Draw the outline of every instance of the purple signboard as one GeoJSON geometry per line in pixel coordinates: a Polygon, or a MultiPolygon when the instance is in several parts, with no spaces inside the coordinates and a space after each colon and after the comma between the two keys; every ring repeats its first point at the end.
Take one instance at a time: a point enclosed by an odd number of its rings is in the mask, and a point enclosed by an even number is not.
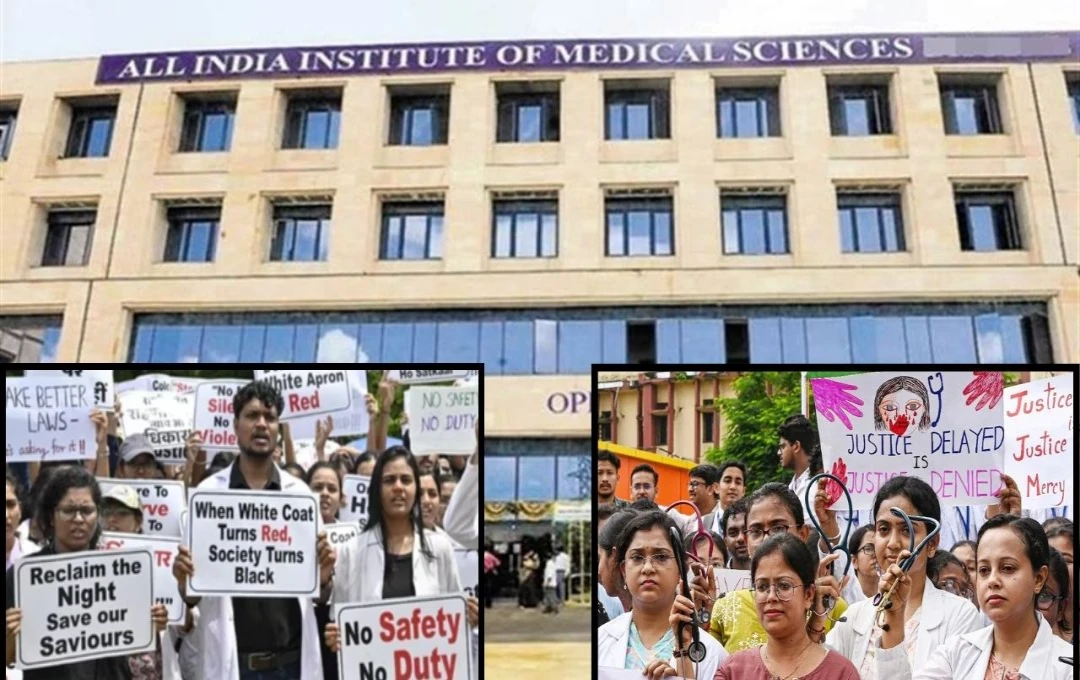
{"type": "Polygon", "coordinates": [[[166,80],[210,80],[406,73],[411,74],[462,71],[555,71],[577,69],[699,68],[863,64],[945,63],[1003,61],[1070,60],[1080,59],[1080,38],[1071,33],[945,34],[919,35],[881,34],[811,37],[725,39],[636,39],[490,42],[216,50],[102,56],[96,80],[100,84],[166,80]]]}

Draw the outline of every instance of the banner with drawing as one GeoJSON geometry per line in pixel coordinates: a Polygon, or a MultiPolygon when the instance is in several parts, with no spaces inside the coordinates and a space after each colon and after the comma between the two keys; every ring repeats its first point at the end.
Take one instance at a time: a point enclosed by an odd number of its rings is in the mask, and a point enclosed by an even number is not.
{"type": "Polygon", "coordinates": [[[1024,509],[1040,509],[1065,505],[1072,499],[1076,457],[1073,413],[1074,393],[1071,373],[1044,380],[1021,384],[1005,390],[1005,430],[1006,436],[1005,471],[1018,485],[1024,509]]]}
{"type": "MultiPolygon", "coordinates": [[[[986,505],[996,501],[994,495],[1001,487],[1004,467],[1005,435],[1003,423],[1003,380],[1000,372],[901,371],[873,373],[811,380],[825,470],[845,480],[856,509],[871,508],[876,491],[890,478],[901,474],[914,475],[929,483],[944,505],[986,505]]],[[[840,489],[831,489],[830,498],[833,503],[840,498],[840,489]]]]}

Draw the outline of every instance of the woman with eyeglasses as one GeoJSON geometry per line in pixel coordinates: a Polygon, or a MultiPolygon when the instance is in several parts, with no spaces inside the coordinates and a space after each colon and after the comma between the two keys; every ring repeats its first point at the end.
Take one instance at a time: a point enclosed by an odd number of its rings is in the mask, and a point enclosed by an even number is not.
{"type": "Polygon", "coordinates": [[[927,563],[927,576],[936,588],[967,599],[977,606],[975,595],[965,564],[949,551],[939,550],[927,563]]]}
{"type": "MultiPolygon", "coordinates": [[[[81,466],[73,465],[57,469],[43,492],[36,519],[43,532],[45,544],[35,557],[66,554],[99,549],[99,541],[102,531],[99,521],[99,514],[102,504],[102,495],[96,479],[81,466]]],[[[23,680],[54,680],[58,678],[93,678],[97,680],[130,680],[132,676],[131,658],[125,655],[94,660],[77,662],[35,670],[24,670],[23,680]]],[[[8,664],[14,664],[23,611],[15,606],[14,569],[8,569],[6,581],[7,595],[7,638],[6,655],[8,664]]],[[[152,604],[151,609],[152,622],[158,635],[166,628],[167,608],[162,604],[152,604]]],[[[159,648],[156,672],[155,678],[161,678],[160,653],[159,648]]]]}
{"type": "MultiPolygon", "coordinates": [[[[803,542],[808,541],[810,530],[804,523],[803,506],[793,491],[783,484],[774,482],[763,485],[748,499],[745,534],[749,554],[752,558],[757,548],[770,536],[790,533],[803,542]]],[[[731,653],[760,646],[767,641],[766,632],[758,616],[755,602],[748,588],[729,593],[714,604],[708,624],[710,633],[731,653]]],[[[841,586],[832,575],[825,575],[825,568],[835,560],[835,554],[820,562],[815,591],[817,602],[813,612],[820,613],[820,617],[812,616],[806,625],[811,633],[828,630],[845,612],[847,604],[840,596],[841,586]],[[825,612],[822,599],[825,594],[837,599],[833,612],[825,612]]],[[[695,590],[702,585],[695,582],[695,590]]],[[[695,593],[695,600],[702,596],[695,593]]]]}
{"type": "Polygon", "coordinates": [[[1074,591],[1073,580],[1073,559],[1075,530],[1073,522],[1064,522],[1047,520],[1044,524],[1044,529],[1050,546],[1058,551],[1064,559],[1068,573],[1068,582],[1067,597],[1062,606],[1062,615],[1060,625],[1061,631],[1069,641],[1074,637],[1073,610],[1074,591]]]}
{"type": "Polygon", "coordinates": [[[1070,633],[1063,631],[1061,626],[1064,616],[1064,607],[1068,599],[1069,577],[1067,565],[1061,553],[1051,547],[1048,563],[1049,570],[1047,583],[1039,594],[1035,604],[1050,625],[1054,635],[1066,641],[1071,643],[1072,637],[1070,633]]]}
{"type": "Polygon", "coordinates": [[[681,594],[684,575],[680,573],[676,551],[683,551],[682,538],[673,520],[661,511],[648,511],[634,516],[623,529],[616,550],[624,585],[631,598],[631,609],[598,628],[598,657],[600,666],[641,671],[645,677],[657,679],[674,675],[699,680],[711,680],[727,652],[720,644],[705,634],[698,635],[705,648],[705,658],[696,664],[687,655],[692,639],[694,604],[681,594]]]}
{"type": "Polygon", "coordinates": [[[868,524],[860,527],[854,531],[849,539],[848,549],[853,558],[852,567],[855,577],[844,592],[845,599],[851,604],[874,596],[878,589],[879,573],[873,541],[874,539],[873,525],[868,524]]]}
{"type": "Polygon", "coordinates": [[[805,624],[815,603],[814,593],[818,559],[813,550],[802,540],[791,534],[781,533],[768,538],[755,550],[751,565],[751,590],[758,616],[766,633],[767,641],[759,647],[738,652],[728,657],[718,670],[714,680],[768,680],[798,678],[802,680],[859,680],[859,675],[850,661],[810,639],[805,624]]]}
{"type": "MultiPolygon", "coordinates": [[[[924,516],[940,521],[941,513],[939,499],[927,482],[912,476],[897,476],[884,483],[875,496],[871,516],[874,521],[874,544],[877,562],[885,572],[879,584],[879,591],[886,592],[895,578],[902,578],[891,599],[891,607],[883,612],[884,620],[879,620],[873,598],[856,603],[847,611],[846,621],[838,624],[826,637],[826,643],[854,663],[864,680],[892,680],[896,675],[884,672],[878,658],[884,656],[897,645],[905,651],[909,667],[918,672],[934,650],[951,638],[977,629],[980,624],[978,612],[969,600],[936,588],[927,576],[927,563],[937,552],[939,537],[935,536],[918,556],[910,570],[903,575],[897,565],[909,552],[910,538],[906,523],[890,511],[895,507],[910,515],[924,516]]],[[[926,537],[930,528],[924,522],[912,521],[916,546],[926,537]]]]}
{"type": "Polygon", "coordinates": [[[929,659],[913,673],[914,680],[1065,680],[1073,677],[1073,667],[1059,661],[1060,656],[1072,657],[1072,646],[1054,635],[1050,625],[1038,610],[1038,598],[1047,582],[1048,574],[1049,546],[1044,532],[1035,520],[1008,514],[999,514],[988,520],[979,530],[977,554],[977,595],[991,626],[950,637],[931,651],[929,659]]]}

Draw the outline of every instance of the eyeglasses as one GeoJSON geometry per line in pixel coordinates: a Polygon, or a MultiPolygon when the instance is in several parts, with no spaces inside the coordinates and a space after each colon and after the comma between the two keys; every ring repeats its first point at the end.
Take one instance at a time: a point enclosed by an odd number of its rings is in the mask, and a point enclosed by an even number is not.
{"type": "Polygon", "coordinates": [[[770,590],[775,590],[777,598],[781,601],[790,601],[795,587],[802,587],[802,584],[795,584],[788,581],[778,581],[771,584],[766,581],[759,581],[753,585],[752,590],[758,600],[762,600],[767,599],[770,590]]]}
{"type": "Polygon", "coordinates": [[[762,538],[762,536],[767,537],[774,534],[781,534],[788,533],[791,525],[783,524],[776,524],[768,529],[764,529],[756,528],[748,529],[743,532],[748,538],[756,541],[762,538]]]}
{"type": "Polygon", "coordinates": [[[688,486],[689,490],[693,491],[694,490],[699,486],[704,486],[705,484],[701,482],[694,480],[696,481],[689,481],[688,486]]]}
{"type": "Polygon", "coordinates": [[[659,552],[649,556],[642,553],[636,552],[628,554],[624,562],[636,569],[642,569],[647,562],[651,562],[656,569],[661,570],[666,568],[674,563],[675,556],[669,552],[659,552]]]}
{"type": "Polygon", "coordinates": [[[1038,595],[1036,599],[1036,606],[1039,610],[1044,611],[1049,609],[1054,606],[1054,603],[1058,601],[1063,601],[1068,597],[1065,595],[1058,595],[1048,588],[1044,588],[1038,595]]]}
{"type": "Polygon", "coordinates": [[[60,507],[57,510],[61,517],[67,520],[72,520],[78,514],[87,519],[94,518],[97,514],[97,508],[94,506],[85,506],[81,507],[60,507]]]}
{"type": "MultiPolygon", "coordinates": [[[[955,595],[971,600],[974,598],[974,592],[970,587],[951,578],[945,578],[938,584],[938,588],[955,595]]],[[[1043,597],[1041,593],[1039,597],[1043,597]]]]}
{"type": "Polygon", "coordinates": [[[871,556],[871,557],[875,555],[875,549],[873,544],[868,544],[859,548],[857,552],[867,556],[871,556]]]}

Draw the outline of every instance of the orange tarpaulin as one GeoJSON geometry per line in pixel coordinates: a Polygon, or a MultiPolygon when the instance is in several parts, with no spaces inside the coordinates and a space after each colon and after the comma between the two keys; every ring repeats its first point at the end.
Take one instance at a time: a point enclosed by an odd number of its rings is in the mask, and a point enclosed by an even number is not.
{"type": "MultiPolygon", "coordinates": [[[[630,479],[633,468],[642,463],[647,463],[655,469],[659,476],[659,486],[656,501],[660,506],[667,506],[679,500],[685,500],[688,496],[689,471],[695,466],[693,462],[602,441],[598,445],[600,450],[605,450],[614,454],[620,459],[619,478],[616,487],[616,497],[632,501],[630,490],[630,479]]],[[[679,508],[680,511],[687,512],[687,508],[679,508]]]]}

